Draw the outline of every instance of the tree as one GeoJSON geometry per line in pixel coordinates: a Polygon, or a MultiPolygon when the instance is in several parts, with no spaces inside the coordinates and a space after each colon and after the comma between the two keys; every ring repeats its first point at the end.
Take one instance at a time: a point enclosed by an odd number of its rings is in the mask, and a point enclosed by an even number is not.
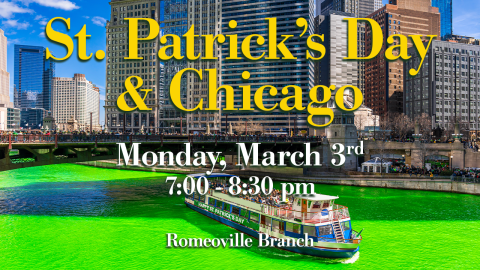
{"type": "Polygon", "coordinates": [[[398,139],[400,140],[404,140],[408,134],[414,128],[414,124],[412,120],[406,115],[402,113],[396,113],[391,116],[392,130],[393,136],[400,138],[398,139]]]}
{"type": "Polygon", "coordinates": [[[382,117],[380,118],[379,123],[379,130],[380,131],[376,132],[376,139],[385,140],[389,139],[391,136],[392,130],[394,127],[394,125],[392,119],[391,114],[387,113],[382,117]]]}
{"type": "Polygon", "coordinates": [[[456,133],[455,132],[454,128],[456,123],[460,124],[459,125],[460,130],[460,134],[463,134],[463,137],[468,137],[469,129],[469,123],[461,119],[461,116],[456,116],[458,117],[450,117],[448,122],[445,128],[445,136],[450,139],[452,138],[452,134],[456,133]]]}
{"type": "Polygon", "coordinates": [[[368,122],[367,116],[363,114],[358,114],[360,115],[356,115],[355,114],[354,123],[356,127],[358,132],[361,133],[364,129],[366,125],[368,122]]]}
{"type": "Polygon", "coordinates": [[[420,134],[422,134],[421,139],[423,141],[427,140],[428,142],[431,138],[432,127],[432,123],[431,116],[425,113],[422,113],[419,117],[415,119],[415,122],[419,124],[420,128],[420,134]]]}

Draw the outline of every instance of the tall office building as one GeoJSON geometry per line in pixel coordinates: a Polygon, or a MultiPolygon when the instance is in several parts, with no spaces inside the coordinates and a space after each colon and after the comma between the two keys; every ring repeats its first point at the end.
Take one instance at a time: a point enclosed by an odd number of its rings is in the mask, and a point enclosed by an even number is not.
{"type": "Polygon", "coordinates": [[[324,45],[327,53],[325,55],[320,61],[316,62],[315,85],[325,85],[327,86],[334,85],[338,88],[347,85],[352,85],[357,86],[358,82],[358,66],[356,62],[352,61],[345,61],[344,58],[347,57],[347,40],[347,22],[342,19],[347,18],[355,17],[354,14],[330,10],[328,15],[321,15],[316,18],[316,33],[324,35],[324,45]]]}
{"type": "Polygon", "coordinates": [[[47,111],[51,110],[51,94],[52,88],[51,83],[55,73],[55,65],[53,61],[45,59],[45,48],[40,46],[20,45],[14,45],[14,68],[15,72],[14,77],[14,105],[18,108],[34,108],[43,109],[47,111]]]}
{"type": "MultiPolygon", "coordinates": [[[[182,132],[186,132],[186,114],[182,111],[178,110],[170,101],[169,90],[171,81],[176,74],[183,69],[187,68],[187,59],[178,60],[163,61],[163,66],[164,72],[161,76],[164,83],[163,92],[159,92],[159,97],[160,106],[158,115],[159,117],[159,130],[172,133],[180,132],[180,128],[182,128],[182,132]]],[[[187,14],[193,6],[187,6],[188,0],[165,0],[163,5],[163,16],[160,20],[163,35],[172,34],[182,37],[188,30],[188,19],[187,14]]],[[[181,81],[181,103],[185,108],[187,101],[187,74],[183,75],[181,81]]],[[[185,55],[185,39],[182,39],[181,50],[182,55],[185,55]]],[[[172,44],[172,40],[168,38],[168,43],[160,46],[167,46],[172,44]]],[[[202,0],[202,4],[206,6],[207,0],[202,0]]],[[[197,12],[197,16],[202,15],[208,12],[201,13],[197,12]]],[[[169,54],[169,49],[166,53],[169,54]]]]}
{"type": "Polygon", "coordinates": [[[321,5],[321,15],[328,15],[330,10],[337,11],[345,12],[347,13],[354,14],[354,17],[365,18],[374,11],[375,0],[325,0],[321,5]]]}
{"type": "Polygon", "coordinates": [[[374,0],[374,11],[375,11],[383,7],[383,5],[382,0],[374,0]]]}
{"type": "MultiPolygon", "coordinates": [[[[243,2],[228,0],[222,0],[222,35],[238,35],[238,43],[242,42],[247,35],[258,34],[266,38],[263,46],[251,45],[252,56],[257,57],[268,50],[268,22],[264,19],[277,17],[277,36],[284,35],[294,35],[286,43],[293,56],[298,58],[294,60],[274,61],[261,59],[253,62],[245,58],[238,60],[226,60],[229,49],[228,38],[222,46],[222,59],[221,81],[222,85],[231,85],[234,90],[234,107],[241,108],[243,96],[240,86],[245,85],[251,85],[252,94],[250,98],[253,102],[253,96],[256,90],[265,85],[271,85],[277,88],[278,94],[271,97],[266,90],[263,96],[263,102],[267,108],[279,102],[284,97],[292,95],[293,89],[290,90],[288,95],[281,95],[282,88],[289,85],[295,85],[302,88],[304,97],[308,96],[308,91],[313,85],[314,67],[312,62],[306,60],[305,52],[307,48],[305,40],[314,30],[313,13],[315,4],[313,0],[285,1],[257,1],[246,6],[243,2]],[[300,17],[305,18],[309,23],[308,33],[299,39],[302,30],[296,27],[295,20],[300,17]],[[249,80],[243,80],[241,76],[243,71],[247,71],[251,74],[249,80]],[[238,25],[232,29],[228,26],[231,20],[235,20],[238,25]]],[[[241,134],[244,126],[252,126],[252,132],[255,125],[261,125],[261,130],[254,130],[269,133],[296,133],[302,130],[308,131],[305,111],[300,112],[294,111],[287,112],[275,111],[266,112],[257,110],[252,112],[230,111],[231,112],[222,111],[222,129],[227,131],[230,124],[240,127],[237,132],[241,134]]],[[[226,107],[224,95],[222,101],[222,108],[226,107]]],[[[304,106],[307,106],[308,99],[304,98],[304,106]]]]}
{"type": "Polygon", "coordinates": [[[4,130],[7,129],[7,117],[8,113],[7,108],[14,107],[10,101],[9,88],[9,79],[10,77],[7,71],[7,39],[4,35],[3,29],[0,29],[0,130],[4,130]]]}
{"type": "Polygon", "coordinates": [[[21,109],[17,108],[6,108],[7,110],[7,125],[6,129],[9,130],[16,130],[20,129],[21,124],[20,126],[21,118],[20,113],[21,109]]]}
{"type": "MultiPolygon", "coordinates": [[[[381,52],[373,59],[366,62],[365,67],[365,92],[364,96],[366,105],[374,110],[374,114],[384,116],[387,112],[394,113],[403,113],[403,83],[404,77],[402,60],[393,61],[387,61],[385,58],[386,42],[384,42],[381,52]]],[[[412,35],[435,35],[440,36],[440,15],[437,8],[430,6],[430,0],[390,0],[390,4],[376,11],[369,16],[378,23],[383,31],[384,39],[393,34],[401,34],[405,36],[412,35]]],[[[372,42],[371,30],[367,26],[366,35],[366,52],[370,52],[372,47],[371,40],[372,42]]],[[[409,40],[409,47],[413,45],[409,40]]]]}
{"type": "MultiPolygon", "coordinates": [[[[207,1],[189,1],[188,26],[195,25],[195,34],[200,36],[209,35],[217,35],[221,33],[221,0],[211,0],[207,1]]],[[[203,69],[203,80],[199,81],[198,75],[191,73],[188,74],[187,93],[187,105],[189,109],[196,107],[201,98],[206,102],[208,94],[208,73],[204,70],[209,69],[216,69],[219,75],[222,59],[220,56],[220,47],[215,42],[214,49],[214,56],[218,57],[218,61],[206,60],[189,61],[188,68],[203,69]]],[[[188,133],[204,132],[208,131],[207,127],[208,125],[211,133],[217,133],[221,131],[220,126],[221,121],[220,116],[220,112],[216,111],[199,111],[188,114],[188,133]]],[[[200,54],[205,57],[205,46],[203,38],[198,38],[195,43],[195,55],[200,54]]],[[[221,95],[217,95],[217,103],[219,108],[220,96],[221,95]]],[[[220,83],[219,76],[216,76],[218,86],[220,83]]]]}
{"type": "Polygon", "coordinates": [[[10,101],[9,88],[9,81],[10,75],[7,71],[7,39],[4,34],[4,30],[0,29],[0,107],[13,107],[10,101]]]}
{"type": "MultiPolygon", "coordinates": [[[[322,3],[322,15],[328,16],[331,11],[335,11],[344,12],[354,16],[354,17],[365,18],[369,15],[374,12],[374,0],[327,0],[322,3]]],[[[357,54],[361,57],[365,57],[365,23],[361,21],[358,25],[358,34],[357,38],[358,42],[357,46],[358,50],[357,54]]],[[[365,88],[365,61],[358,61],[358,84],[356,85],[364,94],[365,88]]]]}
{"type": "Polygon", "coordinates": [[[442,40],[445,40],[451,37],[453,33],[453,29],[452,8],[452,0],[432,0],[432,6],[438,8],[440,13],[441,23],[441,36],[442,40]]]}
{"type": "MultiPolygon", "coordinates": [[[[158,21],[160,12],[160,6],[159,2],[150,0],[111,0],[111,16],[106,26],[106,43],[107,47],[106,66],[106,89],[105,112],[105,121],[107,130],[123,132],[124,122],[124,118],[126,132],[137,132],[141,131],[142,127],[145,132],[149,131],[154,132],[157,126],[158,104],[158,92],[159,64],[157,56],[158,46],[158,39],[146,41],[139,41],[137,50],[140,60],[135,60],[123,61],[128,55],[129,46],[128,41],[128,21],[124,20],[126,18],[150,18],[158,21]],[[144,94],[140,89],[153,89],[144,100],[145,104],[153,110],[147,111],[135,111],[127,113],[118,110],[117,105],[117,100],[120,94],[126,91],[124,85],[125,79],[131,76],[136,76],[141,77],[143,81],[143,85],[137,90],[142,98],[144,94]]],[[[143,38],[147,37],[149,33],[149,28],[147,22],[139,22],[138,31],[138,37],[143,38]]],[[[132,107],[136,106],[127,93],[126,98],[127,104],[132,107]]],[[[138,85],[138,82],[134,81],[134,85],[138,85]]]]}
{"type": "Polygon", "coordinates": [[[48,113],[49,112],[42,108],[20,108],[20,127],[26,129],[41,129],[43,124],[43,120],[45,116],[46,117],[48,113]]]}
{"type": "Polygon", "coordinates": [[[323,0],[316,0],[315,7],[315,19],[319,14],[320,16],[321,10],[321,4],[325,1],[323,0]]]}
{"type": "Polygon", "coordinates": [[[81,74],[74,74],[74,78],[55,77],[53,80],[53,116],[57,125],[65,124],[72,118],[77,121],[80,129],[89,130],[90,120],[90,113],[92,113],[92,125],[94,129],[99,127],[99,118],[100,112],[99,108],[100,104],[100,95],[98,87],[97,87],[85,78],[85,75],[81,74]]]}
{"type": "MultiPolygon", "coordinates": [[[[404,109],[406,114],[413,119],[425,113],[432,117],[432,127],[438,126],[447,130],[453,130],[454,122],[463,124],[464,128],[476,133],[480,133],[480,46],[442,41],[433,41],[429,49],[419,74],[415,77],[407,76],[405,82],[405,101],[404,109]]],[[[413,57],[405,63],[404,73],[413,68],[418,69],[420,61],[419,55],[414,48],[409,48],[409,54],[413,57]]]]}

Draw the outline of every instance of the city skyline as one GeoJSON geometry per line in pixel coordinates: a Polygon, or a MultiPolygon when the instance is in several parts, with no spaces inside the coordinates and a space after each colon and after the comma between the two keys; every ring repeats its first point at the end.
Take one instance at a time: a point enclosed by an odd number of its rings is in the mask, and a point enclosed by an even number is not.
{"type": "MultiPolygon", "coordinates": [[[[59,54],[64,53],[64,49],[46,39],[43,34],[44,26],[49,19],[59,16],[71,19],[71,27],[68,35],[72,37],[80,30],[83,24],[87,24],[87,33],[92,36],[87,41],[87,52],[94,52],[99,49],[105,50],[106,33],[105,28],[106,19],[110,17],[110,7],[108,2],[94,2],[97,7],[95,10],[86,8],[94,1],[70,1],[66,0],[59,4],[54,1],[35,1],[27,6],[17,2],[0,2],[1,11],[0,15],[1,23],[0,28],[4,30],[8,40],[7,57],[8,61],[7,70],[10,74],[10,97],[13,102],[14,59],[13,44],[37,45],[51,48],[55,52],[59,54]]],[[[105,94],[106,73],[98,70],[104,70],[106,60],[81,62],[76,57],[72,57],[68,60],[57,64],[57,77],[71,77],[75,73],[84,73],[94,83],[99,86],[101,98],[101,123],[105,118],[103,109],[105,94]]],[[[453,30],[454,34],[470,36],[480,38],[480,31],[474,31],[479,23],[472,20],[476,9],[480,8],[480,4],[475,1],[453,1],[453,30]]],[[[59,23],[54,23],[55,28],[62,31],[67,29],[59,23]]],[[[389,1],[383,1],[384,4],[389,1]]]]}

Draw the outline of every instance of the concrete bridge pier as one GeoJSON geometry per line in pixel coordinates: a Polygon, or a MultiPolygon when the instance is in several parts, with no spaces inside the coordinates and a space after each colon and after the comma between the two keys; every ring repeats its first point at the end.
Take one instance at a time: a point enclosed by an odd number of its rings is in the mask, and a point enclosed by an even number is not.
{"type": "MultiPolygon", "coordinates": [[[[462,148],[462,150],[452,150],[451,152],[451,156],[452,154],[453,158],[449,157],[451,159],[452,163],[452,168],[464,168],[465,166],[465,152],[462,148]]],[[[459,142],[455,142],[455,144],[462,144],[459,142]]]]}
{"type": "Polygon", "coordinates": [[[405,149],[404,159],[405,157],[405,164],[409,166],[413,165],[412,164],[412,159],[411,150],[407,149],[406,151],[405,149]]]}
{"type": "Polygon", "coordinates": [[[0,149],[0,164],[2,165],[6,165],[11,163],[9,153],[9,151],[8,147],[3,147],[1,148],[0,149]]]}

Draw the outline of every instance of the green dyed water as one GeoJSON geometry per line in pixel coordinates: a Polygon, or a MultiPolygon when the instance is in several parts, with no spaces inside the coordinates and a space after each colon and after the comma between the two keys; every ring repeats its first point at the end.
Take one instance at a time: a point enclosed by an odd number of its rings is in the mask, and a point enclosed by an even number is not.
{"type": "Polygon", "coordinates": [[[169,185],[164,185],[166,174],[103,169],[74,165],[55,165],[0,172],[0,269],[198,269],[317,269],[428,268],[432,269],[477,268],[480,261],[480,196],[432,192],[320,185],[316,185],[316,192],[340,196],[336,203],[349,206],[354,230],[364,229],[359,259],[349,264],[342,260],[323,259],[300,255],[272,248],[258,248],[255,241],[253,248],[171,249],[165,248],[167,233],[176,233],[181,237],[212,238],[225,238],[237,231],[187,208],[182,197],[168,195],[169,185]]]}

